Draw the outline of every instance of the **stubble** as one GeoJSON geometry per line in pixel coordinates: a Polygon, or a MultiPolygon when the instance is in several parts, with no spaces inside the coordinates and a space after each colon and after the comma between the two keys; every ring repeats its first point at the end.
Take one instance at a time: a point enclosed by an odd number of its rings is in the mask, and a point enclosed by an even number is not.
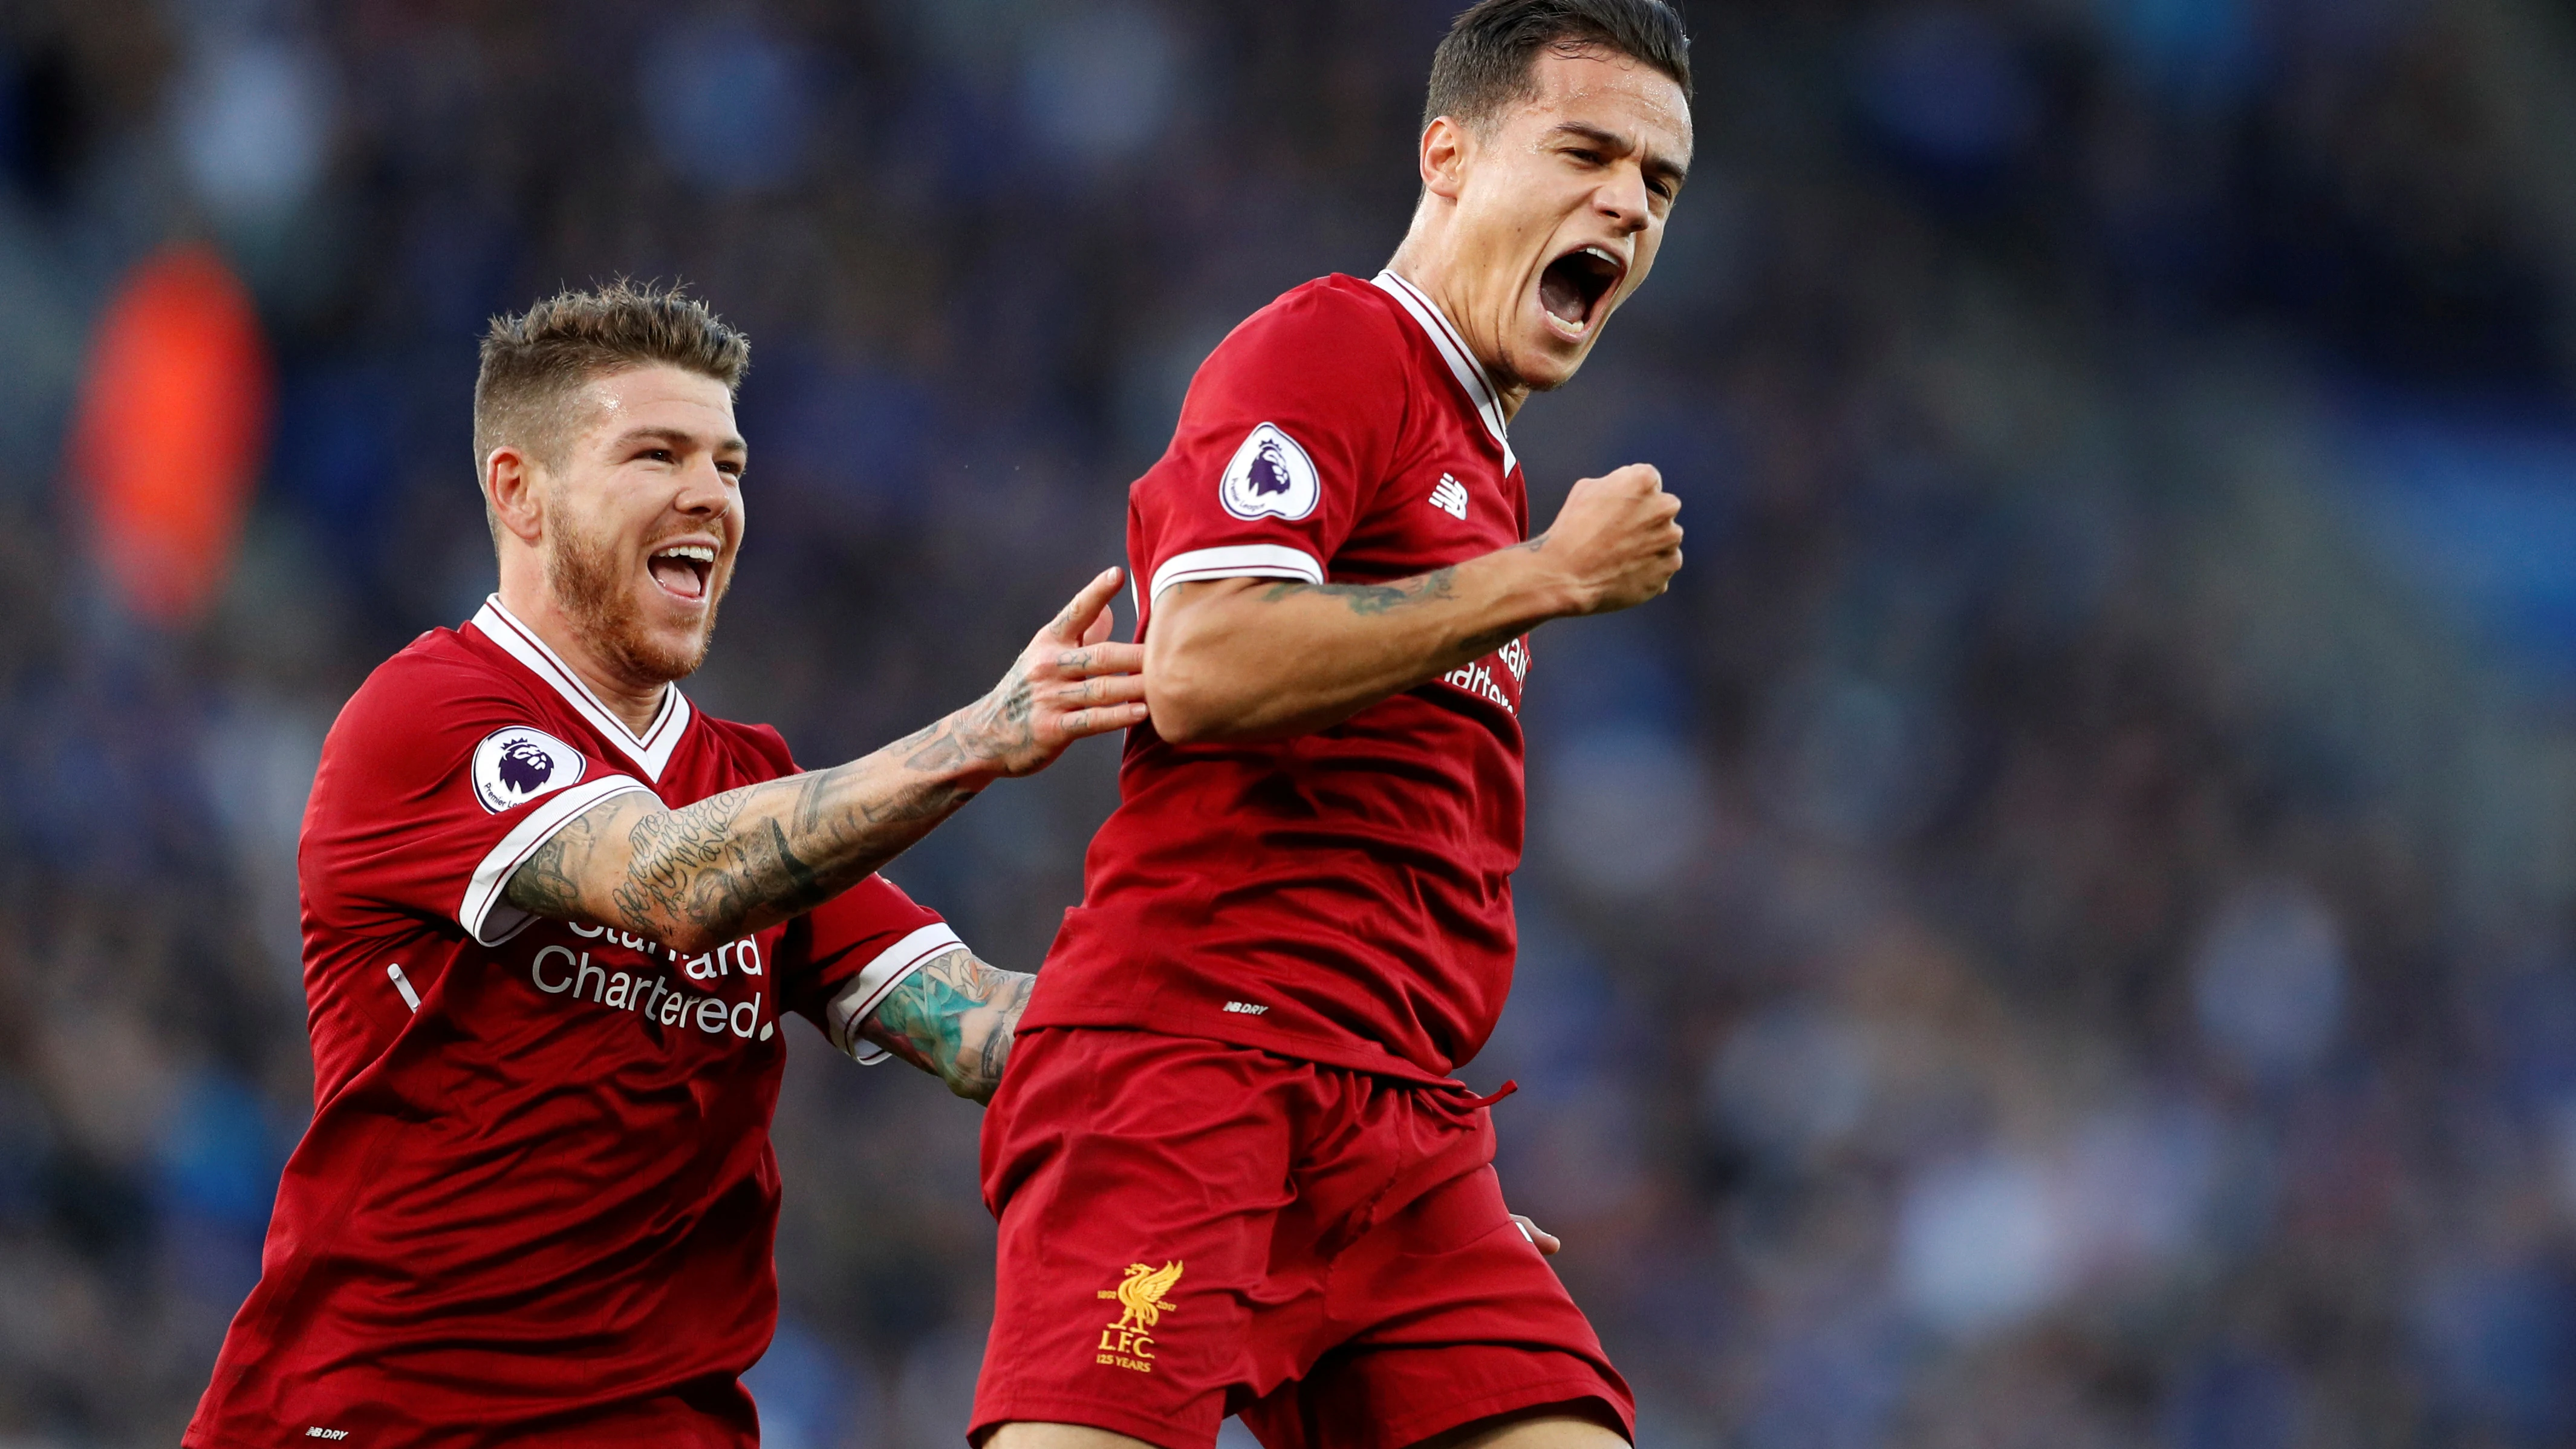
{"type": "Polygon", "coordinates": [[[611,544],[558,523],[549,530],[546,574],[554,597],[573,629],[604,663],[630,677],[668,683],[687,677],[703,663],[710,646],[721,596],[716,578],[710,576],[707,618],[692,647],[681,652],[659,647],[643,624],[641,611],[626,584],[620,556],[611,544]]]}

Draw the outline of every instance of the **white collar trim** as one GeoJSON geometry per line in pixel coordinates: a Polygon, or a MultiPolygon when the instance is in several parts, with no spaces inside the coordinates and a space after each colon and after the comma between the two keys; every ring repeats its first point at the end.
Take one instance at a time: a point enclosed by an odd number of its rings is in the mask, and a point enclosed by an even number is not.
{"type": "Polygon", "coordinates": [[[473,626],[551,688],[657,782],[693,716],[691,707],[677,686],[665,684],[663,702],[652,723],[640,735],[629,728],[536,633],[508,611],[494,593],[470,621],[473,626]]]}
{"type": "Polygon", "coordinates": [[[1503,453],[1506,475],[1518,465],[1507,436],[1507,420],[1489,376],[1436,302],[1414,284],[1390,270],[1381,270],[1372,283],[1396,299],[1415,320],[1450,366],[1451,371],[1503,453]]]}

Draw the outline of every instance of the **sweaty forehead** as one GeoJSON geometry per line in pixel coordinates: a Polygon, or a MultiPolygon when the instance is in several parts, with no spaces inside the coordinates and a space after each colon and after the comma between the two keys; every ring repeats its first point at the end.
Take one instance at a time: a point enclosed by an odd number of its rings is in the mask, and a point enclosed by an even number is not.
{"type": "Polygon", "coordinates": [[[716,379],[675,367],[656,365],[630,369],[591,379],[568,397],[564,422],[583,445],[601,445],[637,428],[655,428],[700,438],[713,446],[737,441],[733,399],[728,389],[716,379]]]}

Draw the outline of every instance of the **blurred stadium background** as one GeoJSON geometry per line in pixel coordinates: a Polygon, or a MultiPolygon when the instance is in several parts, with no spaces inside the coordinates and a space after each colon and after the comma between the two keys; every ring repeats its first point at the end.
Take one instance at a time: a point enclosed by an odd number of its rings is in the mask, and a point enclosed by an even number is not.
{"type": "MultiPolygon", "coordinates": [[[[1541,519],[1574,476],[1645,458],[1688,500],[1692,560],[1668,601],[1539,636],[1530,715],[1534,814],[1516,1002],[1471,1081],[1525,1085],[1499,1112],[1507,1189],[1570,1244],[1558,1263],[1638,1386],[1651,1447],[2547,1445],[2576,1442],[2576,113],[2576,7],[2553,0],[1735,0],[1694,4],[1701,151],[1658,270],[1578,383],[1518,423],[1541,519]]],[[[777,722],[808,761],[853,755],[972,695],[1067,589],[1122,551],[1123,487],[1158,452],[1191,368],[1234,320],[1306,277],[1378,266],[1408,215],[1419,86],[1450,1],[758,0],[695,6],[466,0],[10,0],[0,15],[0,746],[14,767],[0,818],[0,1441],[16,1447],[172,1444],[255,1266],[276,1172],[310,1102],[296,957],[293,838],[320,735],[363,673],[419,630],[463,619],[491,580],[466,431],[475,334],[488,314],[610,274],[687,278],[758,342],[741,414],[756,454],[745,570],[695,697],[724,714],[777,722]]],[[[776,1131],[787,1181],[779,1343],[751,1377],[778,1447],[954,1443],[982,1343],[991,1227],[974,1195],[975,1109],[902,1070],[854,1071],[801,1030],[776,1131]]],[[[1035,964],[1113,792],[1114,749],[1090,745],[1041,781],[997,789],[891,871],[1003,965],[1035,964]]]]}

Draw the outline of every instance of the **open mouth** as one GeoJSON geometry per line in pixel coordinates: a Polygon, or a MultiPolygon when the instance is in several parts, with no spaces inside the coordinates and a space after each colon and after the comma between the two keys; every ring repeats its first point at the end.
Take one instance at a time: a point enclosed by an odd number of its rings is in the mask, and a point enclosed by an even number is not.
{"type": "Polygon", "coordinates": [[[1597,245],[1586,245],[1557,258],[1543,270],[1539,283],[1539,298],[1546,313],[1568,336],[1578,338],[1590,331],[1601,303],[1613,292],[1624,274],[1625,264],[1607,250],[1597,245]]]}
{"type": "Polygon", "coordinates": [[[648,558],[648,569],[657,584],[673,596],[693,601],[705,599],[716,558],[715,546],[701,543],[681,543],[660,548],[648,558]]]}

